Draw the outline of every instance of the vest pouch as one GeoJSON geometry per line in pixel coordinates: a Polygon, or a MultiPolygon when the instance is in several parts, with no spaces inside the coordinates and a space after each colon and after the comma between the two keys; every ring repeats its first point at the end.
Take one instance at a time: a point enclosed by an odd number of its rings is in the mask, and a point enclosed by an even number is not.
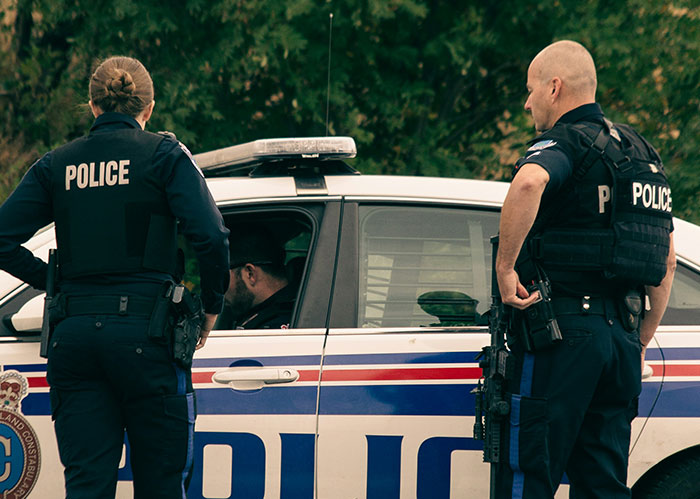
{"type": "Polygon", "coordinates": [[[626,281],[654,286],[658,286],[665,276],[667,269],[667,260],[670,243],[670,229],[664,226],[628,221],[621,221],[613,224],[616,242],[614,248],[612,264],[606,270],[606,276],[613,278],[619,278],[626,281]]]}
{"type": "Polygon", "coordinates": [[[164,272],[174,276],[177,272],[177,231],[175,218],[152,213],[144,246],[142,264],[144,268],[164,272]]]}
{"type": "Polygon", "coordinates": [[[530,246],[533,256],[548,269],[573,272],[602,271],[608,279],[623,281],[634,284],[658,286],[665,276],[670,242],[670,227],[634,221],[619,221],[614,223],[612,229],[592,229],[588,230],[558,229],[548,230],[541,235],[532,239],[530,246]]]}
{"type": "Polygon", "coordinates": [[[578,230],[574,229],[553,229],[546,231],[540,236],[533,238],[531,244],[531,249],[533,257],[544,264],[549,269],[580,271],[598,271],[603,269],[613,261],[613,251],[615,239],[615,233],[609,229],[578,230]]]}

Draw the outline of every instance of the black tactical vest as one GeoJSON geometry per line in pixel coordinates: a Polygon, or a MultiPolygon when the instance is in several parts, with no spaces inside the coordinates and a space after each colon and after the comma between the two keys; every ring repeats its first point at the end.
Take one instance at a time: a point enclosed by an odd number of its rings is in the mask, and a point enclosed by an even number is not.
{"type": "Polygon", "coordinates": [[[555,140],[571,153],[574,174],[551,201],[541,207],[527,243],[530,255],[546,269],[551,269],[560,279],[576,281],[583,275],[602,275],[606,279],[625,285],[658,285],[665,276],[672,228],[671,194],[661,160],[652,146],[629,126],[606,123],[587,122],[557,125],[535,140],[555,140]]]}
{"type": "Polygon", "coordinates": [[[52,198],[60,265],[61,278],[66,279],[99,274],[116,274],[157,271],[175,274],[177,245],[176,232],[176,221],[169,208],[164,186],[153,168],[152,158],[163,136],[138,129],[125,129],[102,133],[96,133],[80,138],[53,151],[51,164],[52,198]]]}

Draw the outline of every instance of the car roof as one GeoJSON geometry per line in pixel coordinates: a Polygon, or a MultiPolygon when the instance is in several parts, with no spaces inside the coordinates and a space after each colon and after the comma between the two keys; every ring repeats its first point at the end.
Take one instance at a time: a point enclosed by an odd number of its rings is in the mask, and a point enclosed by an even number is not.
{"type": "Polygon", "coordinates": [[[324,178],[326,190],[312,191],[302,195],[297,193],[295,179],[291,177],[276,177],[254,178],[241,177],[225,178],[220,177],[208,179],[208,185],[216,202],[221,205],[243,201],[292,197],[302,199],[307,196],[380,198],[425,201],[431,200],[438,201],[474,204],[497,207],[501,205],[510,184],[503,182],[449,178],[367,175],[331,175],[324,178]]]}

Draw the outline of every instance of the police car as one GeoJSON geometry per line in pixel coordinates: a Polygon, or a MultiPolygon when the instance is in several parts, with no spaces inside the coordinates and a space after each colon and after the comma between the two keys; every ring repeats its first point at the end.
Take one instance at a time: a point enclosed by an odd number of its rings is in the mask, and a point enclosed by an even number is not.
{"type": "MultiPolygon", "coordinates": [[[[196,156],[228,226],[234,231],[247,223],[266,227],[286,248],[286,267],[297,298],[288,330],[215,330],[194,359],[193,379],[197,394],[194,476],[189,491],[189,498],[311,498],[424,499],[483,498],[488,496],[488,466],[482,462],[481,444],[473,440],[474,408],[472,391],[481,374],[475,356],[489,340],[485,317],[490,301],[491,263],[490,236],[497,233],[500,207],[507,191],[507,183],[439,178],[360,175],[342,160],[355,157],[355,144],[349,137],[261,140],[196,156]]],[[[679,263],[669,307],[647,357],[639,415],[633,425],[629,479],[639,497],[700,497],[700,288],[700,227],[675,219],[675,240],[679,263]]],[[[51,419],[45,361],[38,356],[43,294],[2,272],[0,282],[0,493],[9,497],[62,498],[63,480],[51,419]]],[[[44,260],[54,243],[53,227],[46,227],[25,245],[44,260]]],[[[118,498],[132,497],[127,441],[119,473],[118,498]]],[[[556,497],[565,497],[566,484],[556,497]]]]}

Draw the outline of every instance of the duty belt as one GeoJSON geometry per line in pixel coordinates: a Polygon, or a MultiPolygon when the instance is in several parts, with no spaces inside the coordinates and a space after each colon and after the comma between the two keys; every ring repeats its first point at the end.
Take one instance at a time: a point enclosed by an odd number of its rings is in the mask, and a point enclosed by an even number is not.
{"type": "Polygon", "coordinates": [[[554,312],[556,316],[565,315],[584,315],[588,314],[593,315],[606,315],[609,313],[615,313],[614,300],[613,298],[582,296],[584,297],[562,297],[552,298],[552,304],[554,312]]]}
{"type": "Polygon", "coordinates": [[[150,317],[154,307],[155,300],[151,298],[147,298],[131,296],[97,295],[89,296],[67,296],[65,300],[65,316],[68,317],[79,315],[113,315],[150,317]]]}

